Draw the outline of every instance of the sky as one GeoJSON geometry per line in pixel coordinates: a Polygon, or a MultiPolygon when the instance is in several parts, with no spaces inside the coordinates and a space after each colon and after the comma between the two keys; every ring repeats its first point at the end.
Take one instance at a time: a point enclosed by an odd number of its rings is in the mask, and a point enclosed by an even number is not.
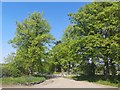
{"type": "Polygon", "coordinates": [[[70,21],[68,15],[69,13],[73,13],[77,12],[80,7],[86,5],[84,4],[88,4],[88,2],[18,2],[3,2],[2,5],[2,54],[0,62],[4,62],[4,57],[6,57],[9,53],[14,52],[15,52],[15,50],[9,43],[8,45],[8,41],[14,37],[15,36],[16,26],[16,21],[21,22],[27,17],[29,13],[38,12],[39,12],[43,13],[43,17],[47,20],[51,27],[51,31],[49,32],[57,39],[55,40],[60,40],[62,36],[64,31],[70,23],[70,21]]]}

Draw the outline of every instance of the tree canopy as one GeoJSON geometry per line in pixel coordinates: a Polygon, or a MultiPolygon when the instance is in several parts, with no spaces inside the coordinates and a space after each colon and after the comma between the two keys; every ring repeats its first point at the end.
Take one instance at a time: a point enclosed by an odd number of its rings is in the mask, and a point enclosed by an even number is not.
{"type": "Polygon", "coordinates": [[[15,59],[16,60],[15,65],[16,63],[18,68],[21,68],[25,71],[23,73],[29,74],[33,74],[33,72],[43,72],[44,64],[45,61],[46,63],[46,56],[48,49],[47,45],[50,44],[51,40],[54,40],[53,36],[50,33],[50,27],[47,21],[43,18],[41,14],[37,12],[30,14],[22,23],[16,22],[16,26],[17,25],[15,37],[12,40],[11,39],[9,43],[12,43],[13,47],[17,49],[15,59]]]}

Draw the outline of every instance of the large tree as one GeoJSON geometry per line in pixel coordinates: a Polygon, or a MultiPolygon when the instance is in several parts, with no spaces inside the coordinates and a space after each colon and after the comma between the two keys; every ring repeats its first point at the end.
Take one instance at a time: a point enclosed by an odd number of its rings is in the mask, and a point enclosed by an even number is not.
{"type": "Polygon", "coordinates": [[[20,68],[22,68],[25,70],[21,70],[26,74],[33,74],[34,72],[38,72],[42,73],[44,69],[45,68],[43,64],[44,64],[45,61],[46,63],[46,55],[48,51],[48,45],[51,41],[52,40],[54,39],[50,33],[50,27],[48,23],[42,16],[39,12],[35,12],[35,13],[30,14],[27,18],[23,20],[24,21],[20,23],[18,22],[15,24],[17,25],[15,37],[11,40],[10,41],[10,42],[16,50],[15,61],[16,59],[16,66],[20,68]]]}
{"type": "MultiPolygon", "coordinates": [[[[69,14],[72,24],[65,30],[63,41],[66,42],[74,42],[78,45],[73,44],[73,52],[75,52],[71,55],[76,55],[76,51],[77,49],[77,54],[79,54],[79,60],[82,58],[82,61],[85,62],[90,60],[91,59],[94,64],[102,58],[104,61],[104,73],[106,76],[109,75],[110,68],[111,66],[113,67],[115,63],[119,63],[120,54],[119,56],[120,50],[120,18],[120,3],[118,2],[100,2],[98,3],[94,2],[92,3],[87,5],[79,9],[77,13],[73,13],[69,14]],[[80,54],[78,53],[82,53],[80,54]]],[[[111,71],[113,71],[112,69],[111,71]]]]}

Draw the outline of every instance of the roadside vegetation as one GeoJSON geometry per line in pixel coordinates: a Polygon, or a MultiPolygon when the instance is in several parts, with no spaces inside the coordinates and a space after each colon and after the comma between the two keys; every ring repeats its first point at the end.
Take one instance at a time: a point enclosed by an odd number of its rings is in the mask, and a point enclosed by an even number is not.
{"type": "MultiPolygon", "coordinates": [[[[83,7],[79,8],[78,12],[74,13],[71,13],[68,15],[71,23],[66,29],[64,32],[63,36],[60,41],[56,41],[54,37],[50,34],[50,26],[48,23],[39,12],[35,12],[31,14],[22,22],[16,22],[17,27],[16,30],[15,37],[11,40],[9,42],[15,49],[16,47],[16,53],[12,53],[8,55],[9,56],[5,58],[6,63],[3,65],[2,72],[3,72],[2,77],[6,77],[2,79],[4,80],[10,80],[5,78],[7,77],[11,79],[11,77],[18,78],[24,75],[31,76],[38,75],[36,74],[42,75],[42,74],[46,75],[60,73],[67,73],[68,75],[72,74],[76,75],[80,75],[77,77],[73,77],[73,79],[79,80],[83,79],[84,80],[105,84],[116,86],[120,85],[120,78],[119,80],[120,74],[120,20],[120,3],[118,2],[93,2],[89,4],[88,4],[83,7]]],[[[19,83],[19,79],[17,79],[18,81],[19,83]]],[[[38,77],[37,80],[39,80],[38,77]]],[[[21,81],[22,82],[25,80],[21,81]]]]}
{"type": "Polygon", "coordinates": [[[116,76],[112,77],[114,76],[109,76],[107,80],[105,79],[104,75],[99,75],[91,76],[85,75],[81,75],[79,76],[66,76],[66,78],[73,79],[77,81],[86,81],[99,84],[107,85],[116,87],[120,87],[120,77],[116,76]]]}
{"type": "Polygon", "coordinates": [[[46,80],[45,79],[44,77],[39,77],[27,76],[23,76],[21,77],[15,77],[17,78],[10,77],[2,78],[2,84],[5,85],[34,85],[36,83],[40,83],[46,80]]]}

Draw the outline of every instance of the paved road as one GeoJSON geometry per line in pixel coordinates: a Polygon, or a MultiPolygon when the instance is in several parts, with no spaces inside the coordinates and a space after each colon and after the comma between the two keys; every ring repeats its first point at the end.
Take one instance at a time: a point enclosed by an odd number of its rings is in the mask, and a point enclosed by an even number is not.
{"type": "Polygon", "coordinates": [[[109,86],[98,84],[92,83],[85,81],[79,81],[71,80],[66,78],[58,77],[60,78],[55,78],[47,80],[44,82],[43,83],[31,86],[27,87],[29,86],[10,86],[13,88],[114,88],[116,87],[109,86]]]}

